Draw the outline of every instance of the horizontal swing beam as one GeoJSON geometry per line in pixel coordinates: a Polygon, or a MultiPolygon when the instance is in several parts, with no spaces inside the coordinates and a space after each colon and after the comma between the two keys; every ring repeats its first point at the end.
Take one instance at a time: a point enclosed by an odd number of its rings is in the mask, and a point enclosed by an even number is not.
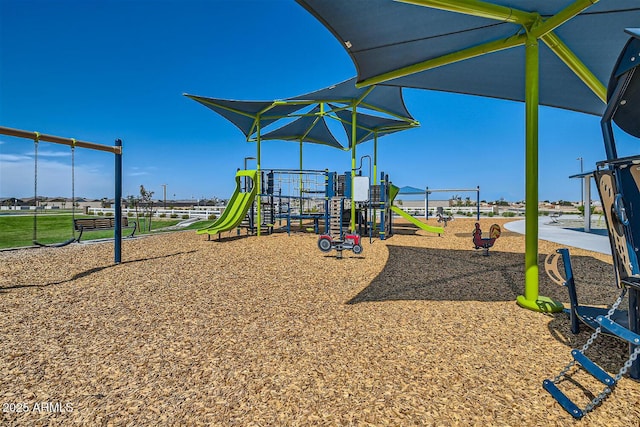
{"type": "Polygon", "coordinates": [[[429,193],[436,192],[478,192],[481,190],[477,188],[475,189],[438,189],[432,190],[433,189],[428,189],[425,191],[429,193]]]}
{"type": "Polygon", "coordinates": [[[0,134],[22,138],[49,142],[59,144],[84,148],[108,152],[115,154],[122,154],[122,147],[116,146],[110,146],[89,142],[45,134],[41,134],[37,132],[27,131],[0,126],[0,134]]]}

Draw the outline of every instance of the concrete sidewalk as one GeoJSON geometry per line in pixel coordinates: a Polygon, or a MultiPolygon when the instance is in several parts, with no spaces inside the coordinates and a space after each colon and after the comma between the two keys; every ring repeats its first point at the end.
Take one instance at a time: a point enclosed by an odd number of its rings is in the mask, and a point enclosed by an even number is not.
{"type": "MultiPolygon", "coordinates": [[[[550,221],[549,217],[539,217],[538,221],[539,239],[602,253],[611,255],[611,249],[608,236],[595,233],[589,233],[563,228],[557,225],[549,225],[550,221]]],[[[522,234],[525,234],[525,220],[516,221],[507,223],[503,226],[508,230],[522,234]]]]}

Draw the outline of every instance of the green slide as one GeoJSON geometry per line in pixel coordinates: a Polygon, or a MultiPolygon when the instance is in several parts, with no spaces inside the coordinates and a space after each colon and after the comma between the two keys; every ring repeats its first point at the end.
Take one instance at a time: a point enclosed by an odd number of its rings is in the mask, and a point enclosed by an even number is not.
{"type": "MultiPolygon", "coordinates": [[[[392,205],[391,210],[409,221],[418,227],[424,230],[429,232],[436,233],[439,235],[444,234],[444,229],[441,227],[430,226],[420,221],[414,217],[408,214],[404,211],[396,206],[392,205]]],[[[392,203],[399,191],[399,187],[391,184],[390,189],[390,198],[392,203]]]]}
{"type": "Polygon", "coordinates": [[[257,170],[239,170],[236,175],[236,188],[233,194],[221,216],[212,224],[205,228],[197,230],[196,234],[216,234],[234,229],[243,221],[249,208],[253,202],[257,193],[257,181],[256,183],[257,174],[257,170]],[[250,192],[243,192],[241,178],[248,177],[252,180],[250,192]]]}
{"type": "Polygon", "coordinates": [[[424,230],[430,232],[440,234],[444,234],[444,229],[441,227],[436,227],[428,225],[420,221],[414,217],[408,214],[404,211],[396,206],[391,206],[391,210],[396,213],[408,220],[415,225],[424,230]]]}

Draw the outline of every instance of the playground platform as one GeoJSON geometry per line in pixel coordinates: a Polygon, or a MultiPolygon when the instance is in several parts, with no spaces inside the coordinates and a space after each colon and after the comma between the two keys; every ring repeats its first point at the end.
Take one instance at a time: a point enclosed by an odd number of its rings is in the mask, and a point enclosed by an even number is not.
{"type": "MultiPolygon", "coordinates": [[[[583,218],[578,215],[565,215],[556,224],[548,217],[539,217],[538,223],[539,239],[601,253],[611,255],[611,249],[606,229],[604,228],[592,228],[591,232],[585,232],[573,226],[583,218]]],[[[525,220],[511,221],[503,226],[508,230],[522,234],[525,234],[525,220]]]]}

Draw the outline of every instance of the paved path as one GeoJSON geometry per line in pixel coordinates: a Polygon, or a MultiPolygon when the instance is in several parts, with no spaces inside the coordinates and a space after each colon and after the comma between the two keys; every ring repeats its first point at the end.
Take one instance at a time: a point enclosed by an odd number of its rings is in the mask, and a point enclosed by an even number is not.
{"type": "MultiPolygon", "coordinates": [[[[539,239],[593,251],[611,255],[611,251],[608,236],[594,233],[587,233],[564,228],[557,225],[549,225],[550,221],[549,217],[539,217],[538,227],[539,231],[539,239]]],[[[525,220],[516,221],[507,223],[503,226],[508,230],[522,234],[525,234],[525,220]]]]}

